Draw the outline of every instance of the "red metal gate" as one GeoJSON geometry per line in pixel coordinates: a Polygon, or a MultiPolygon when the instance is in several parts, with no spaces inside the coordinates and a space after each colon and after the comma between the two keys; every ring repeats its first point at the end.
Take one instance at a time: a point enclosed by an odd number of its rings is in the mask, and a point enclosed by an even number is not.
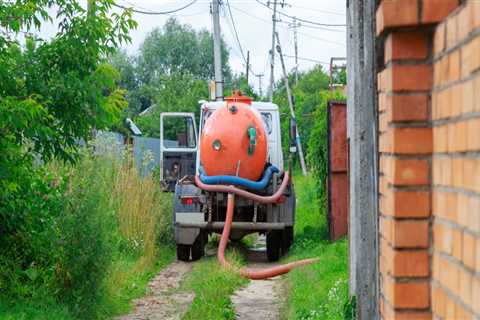
{"type": "Polygon", "coordinates": [[[336,240],[346,235],[348,231],[348,194],[349,190],[348,171],[348,163],[349,159],[348,154],[347,131],[347,116],[346,103],[341,101],[329,101],[328,106],[328,217],[330,240],[336,240]]]}

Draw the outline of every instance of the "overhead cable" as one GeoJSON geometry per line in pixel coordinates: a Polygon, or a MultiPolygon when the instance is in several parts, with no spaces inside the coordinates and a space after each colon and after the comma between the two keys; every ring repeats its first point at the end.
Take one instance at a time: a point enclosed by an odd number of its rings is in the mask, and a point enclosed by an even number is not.
{"type": "MultiPolygon", "coordinates": [[[[317,40],[337,45],[344,47],[346,46],[344,43],[333,41],[326,39],[314,36],[311,35],[306,33],[298,32],[298,34],[300,34],[306,37],[317,40]]],[[[236,10],[250,17],[266,23],[267,24],[271,24],[271,21],[261,18],[246,11],[232,5],[231,7],[235,10],[236,10]]],[[[288,27],[287,27],[283,27],[281,28],[288,29],[288,27]]]]}
{"type": "Polygon", "coordinates": [[[171,10],[158,12],[154,11],[147,11],[136,9],[132,7],[128,7],[114,3],[113,2],[113,6],[124,9],[128,9],[132,11],[133,12],[140,14],[153,15],[166,15],[181,11],[191,6],[199,0],[192,0],[191,2],[179,8],[171,10]]]}
{"type": "MultiPolygon", "coordinates": [[[[311,58],[297,57],[298,60],[301,60],[308,61],[320,64],[329,65],[331,64],[328,62],[312,59],[311,58]]],[[[284,57],[291,58],[295,58],[295,56],[293,55],[285,55],[284,53],[284,57]]]]}
{"type": "MultiPolygon", "coordinates": [[[[297,17],[296,18],[297,20],[305,23],[309,23],[314,25],[332,27],[346,27],[346,24],[332,24],[322,23],[297,17]]],[[[256,2],[257,2],[263,6],[271,10],[274,10],[271,8],[266,4],[259,0],[256,0],[256,2]]],[[[279,14],[290,18],[292,19],[296,17],[292,16],[280,11],[278,11],[279,14]]]]}

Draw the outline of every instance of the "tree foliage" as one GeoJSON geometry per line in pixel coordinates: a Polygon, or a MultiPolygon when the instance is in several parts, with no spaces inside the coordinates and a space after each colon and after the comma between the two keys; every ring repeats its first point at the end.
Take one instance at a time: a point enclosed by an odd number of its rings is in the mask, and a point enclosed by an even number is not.
{"type": "MultiPolygon", "coordinates": [[[[88,139],[92,128],[105,128],[118,120],[122,109],[127,106],[123,91],[116,86],[121,75],[106,62],[106,57],[113,52],[117,46],[130,40],[127,32],[137,24],[131,19],[131,12],[127,10],[120,13],[109,13],[114,0],[98,0],[90,2],[92,10],[88,12],[75,0],[23,0],[17,1],[0,2],[0,151],[0,235],[0,293],[8,291],[16,281],[25,281],[23,272],[33,265],[42,264],[48,253],[42,235],[53,231],[50,216],[58,206],[58,189],[55,182],[49,178],[42,164],[53,158],[74,162],[79,139],[88,139]],[[44,40],[28,36],[29,31],[39,29],[44,21],[58,23],[58,31],[52,39],[44,40]],[[24,46],[19,40],[19,33],[27,33],[24,46]]],[[[32,294],[21,290],[12,290],[18,294],[32,294]]]]}
{"type": "MultiPolygon", "coordinates": [[[[181,24],[175,19],[171,17],[161,29],[157,28],[148,34],[140,48],[140,53],[138,59],[138,68],[139,78],[141,82],[147,84],[153,81],[160,76],[178,74],[190,74],[200,79],[207,80],[213,79],[214,75],[213,60],[213,43],[211,33],[205,30],[196,31],[189,25],[181,24]]],[[[224,41],[222,39],[222,71],[228,81],[231,73],[228,63],[229,55],[224,41]]]]}
{"type": "MultiPolygon", "coordinates": [[[[297,129],[299,132],[303,149],[309,169],[313,172],[317,185],[317,191],[321,197],[325,194],[325,185],[327,173],[327,105],[329,100],[344,100],[345,98],[341,91],[329,91],[329,77],[320,65],[313,69],[300,75],[298,85],[292,87],[292,92],[295,103],[295,114],[297,122],[297,129]]],[[[277,89],[274,93],[274,102],[278,104],[282,115],[281,121],[282,129],[282,144],[284,148],[284,154],[287,154],[289,142],[289,125],[290,113],[285,86],[282,79],[278,84],[277,89]]],[[[339,76],[337,81],[346,84],[346,76],[339,76]]],[[[290,85],[294,83],[293,75],[289,75],[289,81],[290,85]]]]}
{"type": "MultiPolygon", "coordinates": [[[[130,57],[123,52],[119,52],[111,59],[111,63],[120,71],[122,80],[120,85],[128,91],[127,96],[129,107],[124,116],[132,117],[145,136],[159,137],[159,129],[160,113],[169,111],[194,112],[198,117],[199,107],[198,101],[203,99],[208,100],[209,96],[208,83],[214,78],[213,47],[212,34],[206,30],[195,31],[190,25],[182,24],[175,19],[171,17],[162,28],[157,28],[148,34],[141,46],[138,55],[130,57]],[[150,107],[148,114],[140,116],[137,114],[150,107]]],[[[254,92],[246,83],[243,76],[232,76],[228,61],[229,53],[226,44],[222,39],[222,66],[223,74],[226,83],[246,89],[250,93],[254,92]]],[[[231,92],[231,87],[227,86],[226,93],[231,92]]]]}

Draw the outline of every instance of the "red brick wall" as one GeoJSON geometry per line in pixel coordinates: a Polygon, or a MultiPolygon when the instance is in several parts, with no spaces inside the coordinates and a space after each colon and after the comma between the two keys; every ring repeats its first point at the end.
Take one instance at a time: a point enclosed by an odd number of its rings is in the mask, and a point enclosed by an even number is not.
{"type": "Polygon", "coordinates": [[[432,267],[432,312],[436,317],[448,319],[455,318],[459,319],[480,317],[480,86],[480,28],[480,1],[469,1],[437,26],[434,35],[434,84],[432,94],[432,108],[431,115],[434,141],[432,161],[433,169],[432,185],[433,223],[432,267]]]}
{"type": "Polygon", "coordinates": [[[380,312],[384,319],[449,319],[480,318],[480,1],[466,1],[462,5],[456,0],[382,0],[377,11],[377,29],[378,41],[383,49],[384,69],[378,74],[379,140],[379,192],[380,312]]]}

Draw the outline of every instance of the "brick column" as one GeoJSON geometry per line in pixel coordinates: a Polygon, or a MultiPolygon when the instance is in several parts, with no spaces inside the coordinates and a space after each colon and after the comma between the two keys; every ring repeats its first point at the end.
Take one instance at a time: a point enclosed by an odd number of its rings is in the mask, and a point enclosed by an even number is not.
{"type": "Polygon", "coordinates": [[[383,319],[431,319],[431,285],[430,281],[431,257],[429,249],[432,243],[431,230],[431,187],[432,153],[433,147],[431,113],[431,93],[433,82],[432,24],[441,20],[459,4],[457,0],[383,0],[377,10],[377,33],[379,41],[383,45],[384,69],[378,74],[379,124],[379,160],[380,184],[379,193],[380,301],[380,312],[383,319]]]}

